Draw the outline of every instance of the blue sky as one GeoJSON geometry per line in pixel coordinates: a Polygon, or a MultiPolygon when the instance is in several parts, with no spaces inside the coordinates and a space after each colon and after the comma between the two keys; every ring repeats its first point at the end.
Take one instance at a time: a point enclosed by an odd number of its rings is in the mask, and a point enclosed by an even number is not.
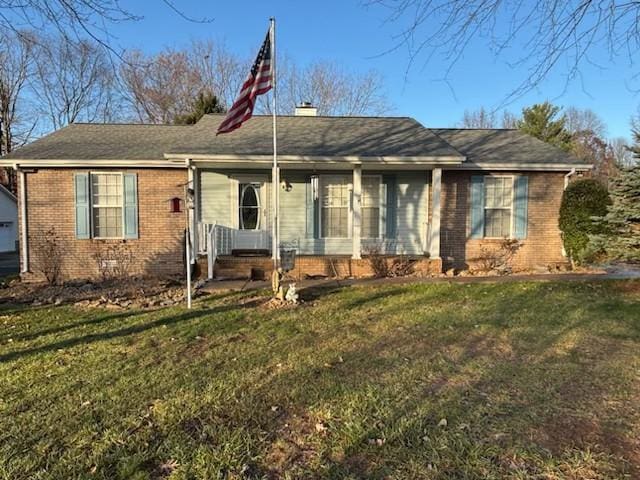
{"type": "MultiPolygon", "coordinates": [[[[449,65],[446,60],[436,58],[426,65],[419,63],[405,75],[408,64],[407,52],[403,50],[381,55],[391,44],[401,25],[385,23],[387,12],[379,7],[363,7],[361,0],[287,1],[227,1],[223,2],[184,0],[177,2],[186,14],[196,17],[213,17],[214,21],[205,25],[185,21],[157,0],[130,0],[122,4],[133,12],[144,15],[142,22],[122,23],[109,29],[117,44],[125,48],[138,48],[151,53],[167,46],[179,47],[193,38],[208,38],[225,41],[230,49],[247,57],[255,55],[268,25],[268,17],[275,16],[277,20],[277,48],[301,62],[308,62],[318,59],[333,59],[354,71],[378,70],[383,74],[389,99],[395,108],[392,114],[411,116],[431,127],[455,126],[460,120],[465,109],[474,109],[483,106],[494,108],[522,81],[527,72],[511,68],[504,60],[495,58],[481,39],[472,44],[451,72],[448,84],[442,81],[442,71],[449,65]]],[[[509,111],[519,112],[523,106],[548,99],[559,105],[593,109],[606,121],[609,136],[630,136],[629,121],[640,103],[640,96],[630,89],[630,80],[634,72],[625,57],[612,62],[603,50],[593,52],[599,66],[585,65],[581,81],[574,81],[565,89],[564,73],[560,68],[537,88],[508,106],[509,111]]],[[[523,46],[512,45],[515,52],[523,46]]]]}

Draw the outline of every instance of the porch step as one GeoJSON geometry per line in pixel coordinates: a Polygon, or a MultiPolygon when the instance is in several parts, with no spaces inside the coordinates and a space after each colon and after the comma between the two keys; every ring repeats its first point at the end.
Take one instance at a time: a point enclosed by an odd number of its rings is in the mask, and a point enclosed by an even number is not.
{"type": "Polygon", "coordinates": [[[267,257],[237,257],[223,256],[217,258],[214,273],[217,278],[247,278],[261,279],[259,278],[269,279],[272,271],[272,260],[267,257]]]}

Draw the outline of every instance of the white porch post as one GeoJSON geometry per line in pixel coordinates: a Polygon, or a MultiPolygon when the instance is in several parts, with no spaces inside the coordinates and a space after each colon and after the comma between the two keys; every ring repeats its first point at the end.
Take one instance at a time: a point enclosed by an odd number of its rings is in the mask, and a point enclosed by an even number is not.
{"type": "Polygon", "coordinates": [[[197,199],[195,175],[195,167],[192,165],[191,160],[187,160],[187,171],[188,179],[187,188],[192,190],[194,192],[192,197],[193,205],[189,206],[189,195],[187,195],[187,201],[185,205],[187,218],[187,223],[192,251],[190,253],[189,259],[194,260],[197,256],[197,228],[196,211],[197,199]]]}
{"type": "Polygon", "coordinates": [[[29,269],[28,234],[27,221],[27,207],[26,203],[27,199],[26,190],[26,174],[22,169],[18,170],[19,182],[19,186],[20,224],[20,234],[22,262],[21,269],[21,273],[27,273],[29,269]]]}
{"type": "Polygon", "coordinates": [[[436,168],[432,170],[431,180],[432,192],[432,208],[431,223],[429,243],[429,252],[430,258],[435,259],[440,258],[440,231],[441,209],[441,192],[442,168],[436,168]]]}
{"type": "Polygon", "coordinates": [[[362,198],[361,194],[362,186],[362,165],[355,165],[353,171],[353,189],[352,222],[352,238],[353,242],[352,251],[352,259],[361,259],[361,226],[362,222],[361,211],[361,203],[362,198]]]}
{"type": "Polygon", "coordinates": [[[192,172],[190,180],[192,182],[192,186],[194,193],[194,202],[192,226],[193,234],[193,248],[194,250],[193,255],[195,259],[200,251],[199,243],[200,239],[199,231],[200,232],[199,224],[200,220],[200,196],[199,173],[197,168],[194,164],[192,167],[192,172]]]}

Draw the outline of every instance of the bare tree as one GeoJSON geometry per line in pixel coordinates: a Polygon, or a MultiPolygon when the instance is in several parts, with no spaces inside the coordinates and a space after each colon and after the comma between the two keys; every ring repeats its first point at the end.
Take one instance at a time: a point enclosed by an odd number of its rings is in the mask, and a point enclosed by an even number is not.
{"type": "Polygon", "coordinates": [[[191,67],[199,73],[203,85],[208,92],[213,92],[225,107],[229,108],[232,104],[248,71],[248,61],[243,60],[229,50],[224,42],[215,42],[211,40],[193,40],[188,49],[187,53],[191,67]]]}
{"type": "Polygon", "coordinates": [[[124,98],[132,109],[136,118],[142,122],[165,124],[173,123],[176,116],[190,111],[193,101],[204,88],[203,80],[200,69],[191,62],[187,52],[168,49],[156,55],[148,57],[139,51],[134,51],[127,55],[126,60],[121,66],[120,75],[124,98]]]}
{"type": "Polygon", "coordinates": [[[497,112],[493,110],[489,110],[484,107],[481,107],[476,110],[465,110],[463,116],[461,123],[461,128],[473,128],[486,129],[497,128],[500,124],[500,128],[511,129],[518,128],[519,117],[508,111],[503,111],[499,123],[497,112]]]}
{"type": "Polygon", "coordinates": [[[521,71],[523,78],[504,101],[510,101],[533,89],[557,67],[563,69],[567,83],[579,76],[582,65],[590,61],[589,55],[596,50],[605,47],[610,58],[625,57],[628,64],[632,64],[640,47],[640,30],[637,25],[640,14],[640,2],[611,0],[570,2],[563,0],[543,0],[528,2],[520,0],[365,0],[365,6],[377,5],[388,10],[388,21],[401,25],[389,52],[402,48],[408,48],[410,65],[417,61],[427,62],[435,56],[446,59],[449,65],[444,75],[446,81],[454,65],[460,60],[472,41],[478,39],[485,41],[493,53],[521,71]],[[512,48],[517,43],[518,49],[512,48]]]}
{"type": "Polygon", "coordinates": [[[607,133],[607,129],[604,122],[593,110],[587,109],[581,109],[574,107],[569,107],[564,110],[565,122],[565,128],[572,134],[577,134],[586,132],[590,132],[595,135],[601,138],[605,137],[607,133]]]}
{"type": "Polygon", "coordinates": [[[32,83],[32,88],[40,100],[38,110],[49,119],[51,129],[58,129],[75,121],[100,122],[111,120],[113,115],[112,106],[114,99],[114,76],[111,64],[104,50],[95,42],[87,40],[75,41],[63,36],[56,37],[43,37],[37,44],[35,60],[35,71],[32,83]]]}
{"type": "MultiPolygon", "coordinates": [[[[0,156],[10,153],[16,146],[20,146],[28,141],[34,126],[28,119],[29,113],[26,108],[26,103],[23,95],[32,66],[33,36],[27,32],[0,31],[0,156]]],[[[12,171],[2,171],[0,182],[15,192],[15,179],[12,171]]]]}
{"type": "Polygon", "coordinates": [[[616,163],[620,166],[626,168],[635,165],[636,161],[630,149],[630,145],[627,139],[623,137],[616,137],[609,140],[609,147],[611,150],[616,163]]]}
{"type": "MultiPolygon", "coordinates": [[[[143,16],[123,7],[120,0],[1,0],[0,5],[0,28],[7,30],[13,30],[18,33],[19,29],[27,27],[35,31],[54,31],[68,39],[80,40],[90,38],[109,51],[120,55],[113,45],[113,38],[109,34],[109,26],[124,22],[138,21],[143,20],[143,16]]],[[[190,22],[207,23],[213,20],[209,18],[198,19],[191,17],[175,4],[174,0],[161,0],[162,3],[180,17],[190,22]]]]}
{"type": "Polygon", "coordinates": [[[517,129],[521,119],[516,115],[510,112],[505,110],[502,115],[501,124],[501,128],[508,129],[517,129]]]}
{"type": "Polygon", "coordinates": [[[496,115],[494,111],[486,110],[483,106],[476,110],[465,110],[463,116],[461,124],[462,128],[473,128],[486,129],[495,128],[496,124],[496,115]]]}
{"type": "MultiPolygon", "coordinates": [[[[297,104],[304,102],[310,102],[317,108],[320,115],[335,116],[379,115],[388,114],[392,107],[386,96],[383,77],[377,71],[369,71],[361,74],[348,71],[335,62],[327,61],[318,61],[307,66],[300,67],[293,60],[286,58],[278,61],[278,113],[283,114],[292,114],[297,104]]],[[[259,105],[259,110],[264,113],[271,113],[271,103],[263,100],[259,105]]]]}

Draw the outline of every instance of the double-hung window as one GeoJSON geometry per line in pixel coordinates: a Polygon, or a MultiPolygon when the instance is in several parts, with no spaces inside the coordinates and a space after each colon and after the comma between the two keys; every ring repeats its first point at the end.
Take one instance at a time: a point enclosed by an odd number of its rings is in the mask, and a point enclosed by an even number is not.
{"type": "Polygon", "coordinates": [[[91,200],[92,234],[92,238],[123,238],[123,206],[124,202],[123,187],[123,175],[119,173],[91,173],[91,200]]]}
{"type": "Polygon", "coordinates": [[[513,177],[509,176],[486,176],[484,179],[484,196],[485,200],[484,211],[484,237],[491,238],[503,238],[512,236],[512,228],[513,186],[513,177]]]}
{"type": "Polygon", "coordinates": [[[380,176],[364,176],[362,179],[362,190],[361,213],[362,218],[361,233],[362,238],[380,238],[380,176]]]}
{"type": "Polygon", "coordinates": [[[321,179],[321,191],[320,200],[321,210],[320,214],[321,218],[321,236],[324,238],[345,238],[349,237],[350,191],[350,185],[348,177],[344,176],[323,176],[321,179]]]}

